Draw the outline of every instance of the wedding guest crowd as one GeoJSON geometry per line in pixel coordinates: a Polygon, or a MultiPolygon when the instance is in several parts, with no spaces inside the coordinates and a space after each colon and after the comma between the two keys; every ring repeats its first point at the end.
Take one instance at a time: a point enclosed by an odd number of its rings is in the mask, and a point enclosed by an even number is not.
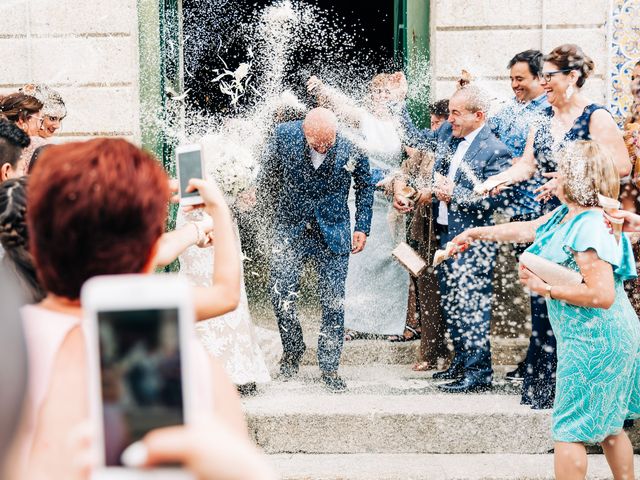
{"type": "MultiPolygon", "coordinates": [[[[265,151],[258,191],[259,200],[272,194],[276,242],[271,257],[271,298],[284,351],[280,364],[280,379],[295,378],[306,348],[296,307],[303,264],[311,259],[317,266],[322,317],[318,346],[318,361],[324,386],[334,393],[348,389],[339,371],[343,342],[375,337],[397,342],[421,340],[415,371],[431,371],[441,392],[459,394],[491,390],[494,378],[490,337],[493,278],[498,242],[515,243],[518,256],[526,251],[582,276],[580,285],[555,285],[521,265],[518,279],[531,295],[532,332],[525,360],[506,379],[523,381],[521,402],[536,409],[552,408],[557,479],[582,478],[586,475],[586,444],[601,443],[615,478],[633,478],[633,449],[623,426],[640,415],[640,328],[634,296],[637,292],[634,252],[629,235],[616,236],[614,220],[623,220],[625,233],[640,229],[640,217],[621,211],[603,213],[602,197],[621,200],[625,209],[638,211],[640,131],[640,61],[634,67],[631,87],[634,100],[623,137],[608,109],[587,99],[580,91],[596,66],[578,45],[565,44],[545,55],[536,49],[517,53],[507,64],[514,98],[495,115],[490,116],[491,97],[465,73],[454,94],[431,105],[429,130],[415,125],[406,105],[407,81],[402,72],[376,75],[370,82],[367,101],[360,105],[314,76],[306,86],[319,105],[302,120],[279,124],[265,151]],[[405,240],[430,266],[437,249],[445,252],[444,262],[411,276],[390,254],[405,240]],[[507,216],[510,221],[495,226],[496,212],[507,216]]],[[[18,385],[19,399],[0,405],[0,427],[15,441],[0,444],[0,465],[11,447],[17,452],[10,463],[14,478],[78,478],[67,434],[89,418],[87,357],[93,354],[84,334],[80,290],[86,279],[105,274],[151,274],[157,266],[167,265],[192,246],[209,247],[216,236],[206,286],[193,288],[194,314],[200,322],[234,312],[244,296],[236,230],[223,194],[214,182],[192,179],[189,185],[200,193],[206,215],[171,232],[164,232],[171,189],[167,176],[152,156],[124,140],[108,139],[49,145],[68,112],[60,94],[45,85],[29,85],[0,99],[0,278],[20,292],[25,344],[29,359],[28,386],[18,385]],[[25,387],[29,391],[22,416],[19,407],[25,387]],[[22,422],[6,422],[8,411],[22,422]]],[[[200,426],[153,432],[142,442],[148,454],[134,466],[180,460],[195,471],[216,467],[208,456],[207,441],[224,443],[218,456],[247,455],[246,478],[274,478],[249,440],[236,389],[218,363],[196,342],[190,348],[204,395],[195,399],[210,414],[200,426]],[[193,446],[187,456],[180,444],[193,446]]],[[[14,321],[18,304],[0,302],[14,321]]],[[[23,334],[15,325],[7,323],[18,344],[23,334]]]]}

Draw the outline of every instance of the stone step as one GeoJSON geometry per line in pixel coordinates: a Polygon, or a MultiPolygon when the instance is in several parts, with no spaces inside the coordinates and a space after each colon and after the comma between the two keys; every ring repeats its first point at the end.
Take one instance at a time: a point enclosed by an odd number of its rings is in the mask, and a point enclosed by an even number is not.
{"type": "MultiPolygon", "coordinates": [[[[431,454],[327,454],[323,455],[303,454],[283,454],[269,456],[283,480],[454,480],[554,480],[553,455],[548,454],[534,455],[502,454],[439,455],[431,454]]],[[[603,455],[588,455],[588,480],[602,480],[611,478],[611,473],[603,455]]],[[[636,455],[635,462],[637,472],[640,466],[640,456],[636,455]]]]}
{"type": "MultiPolygon", "coordinates": [[[[396,343],[383,340],[355,340],[345,343],[341,360],[342,365],[398,364],[403,365],[411,364],[417,361],[419,341],[396,343]]],[[[269,355],[270,366],[275,367],[281,353],[281,348],[276,322],[270,307],[263,304],[252,305],[252,318],[260,332],[261,344],[265,353],[269,355]]],[[[529,342],[528,334],[515,337],[502,337],[494,333],[491,338],[492,356],[494,365],[515,365],[523,359],[529,342]]],[[[303,365],[317,365],[317,341],[320,319],[318,309],[303,307],[300,312],[307,350],[303,359],[303,365]]]]}
{"type": "MultiPolygon", "coordinates": [[[[299,376],[290,382],[275,381],[263,387],[260,395],[243,400],[250,429],[256,441],[268,453],[355,454],[373,453],[398,454],[404,453],[459,454],[473,453],[514,454],[545,454],[553,447],[550,435],[551,411],[535,411],[520,404],[518,389],[499,378],[506,368],[496,375],[495,388],[488,393],[452,395],[440,393],[429,372],[413,372],[405,366],[391,365],[343,366],[341,372],[350,389],[342,394],[331,394],[322,387],[316,367],[303,367],[299,376]]],[[[640,446],[637,428],[634,433],[634,444],[640,446]]]]}
{"type": "MultiPolygon", "coordinates": [[[[353,340],[345,343],[341,359],[341,365],[399,364],[404,365],[415,363],[418,357],[419,341],[403,342],[391,342],[384,340],[353,340]]],[[[529,338],[507,338],[495,337],[491,339],[492,359],[494,365],[515,365],[524,359],[529,342],[529,338]]],[[[305,340],[307,347],[303,361],[305,365],[317,365],[317,337],[310,335],[305,340]]]]}

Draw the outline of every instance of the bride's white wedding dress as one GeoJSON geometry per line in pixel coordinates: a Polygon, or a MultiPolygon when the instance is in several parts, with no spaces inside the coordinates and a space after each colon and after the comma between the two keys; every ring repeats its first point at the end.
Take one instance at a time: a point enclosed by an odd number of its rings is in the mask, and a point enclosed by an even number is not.
{"type": "MultiPolygon", "coordinates": [[[[196,328],[199,337],[210,354],[221,361],[227,373],[236,386],[251,383],[265,383],[270,381],[270,375],[263,354],[259,345],[254,326],[251,317],[243,278],[241,284],[241,293],[240,304],[236,310],[227,314],[197,323],[196,328]]],[[[210,286],[213,268],[213,248],[200,248],[193,246],[185,251],[179,258],[180,264],[180,274],[186,276],[193,286],[210,286]]],[[[177,220],[178,227],[195,218],[196,213],[184,214],[180,210],[177,220]]],[[[239,237],[236,226],[236,239],[239,253],[241,251],[239,237]]]]}
{"type": "MultiPolygon", "coordinates": [[[[400,242],[405,240],[404,217],[399,217],[392,206],[392,201],[382,192],[376,189],[372,209],[373,213],[370,232],[364,251],[350,257],[348,274],[346,282],[345,315],[345,327],[354,331],[387,335],[401,335],[405,327],[409,287],[409,274],[391,257],[391,252],[400,242]]],[[[367,155],[373,172],[380,171],[386,175],[400,167],[402,160],[402,145],[394,122],[379,119],[366,112],[362,117],[359,131],[355,133],[361,137],[361,146],[367,155]]],[[[352,192],[349,202],[353,221],[355,214],[355,198],[352,192]]]]}

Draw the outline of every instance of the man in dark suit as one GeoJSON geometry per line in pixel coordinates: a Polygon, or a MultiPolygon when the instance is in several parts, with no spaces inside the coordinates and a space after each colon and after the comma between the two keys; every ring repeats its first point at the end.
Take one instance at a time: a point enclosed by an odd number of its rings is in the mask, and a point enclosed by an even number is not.
{"type": "Polygon", "coordinates": [[[275,212],[270,285],[272,303],[278,323],[284,352],[280,364],[280,375],[286,379],[296,375],[305,347],[296,306],[303,263],[308,260],[314,261],[318,276],[318,285],[322,310],[322,319],[318,344],[318,361],[324,383],[332,391],[346,390],[346,385],[337,373],[344,339],[344,298],[349,256],[363,250],[371,223],[373,196],[368,160],[350,143],[337,133],[337,123],[334,114],[327,109],[317,108],[308,113],[304,121],[290,122],[278,126],[267,151],[259,181],[259,194],[262,198],[271,194],[273,208],[275,212]],[[356,197],[355,227],[352,236],[350,214],[347,202],[353,178],[356,197]]]}
{"type": "MultiPolygon", "coordinates": [[[[434,208],[437,213],[437,231],[442,249],[450,239],[468,228],[493,224],[492,214],[502,198],[484,198],[473,193],[474,186],[511,165],[511,156],[507,147],[494,136],[486,122],[488,103],[486,95],[477,86],[466,86],[457,91],[449,100],[450,115],[447,122],[437,131],[436,160],[434,171],[434,208]]],[[[453,393],[490,389],[492,378],[491,355],[489,338],[491,313],[493,268],[496,256],[496,244],[477,243],[466,254],[445,262],[438,272],[444,312],[456,356],[447,370],[434,374],[434,378],[456,380],[438,387],[442,390],[453,393]]]]}

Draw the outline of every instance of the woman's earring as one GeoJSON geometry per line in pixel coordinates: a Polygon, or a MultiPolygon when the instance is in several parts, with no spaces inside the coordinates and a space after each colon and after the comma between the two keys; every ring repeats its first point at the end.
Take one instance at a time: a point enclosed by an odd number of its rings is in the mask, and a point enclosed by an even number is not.
{"type": "Polygon", "coordinates": [[[574,95],[575,91],[575,90],[572,84],[567,89],[565,93],[565,97],[568,101],[574,95]]]}

